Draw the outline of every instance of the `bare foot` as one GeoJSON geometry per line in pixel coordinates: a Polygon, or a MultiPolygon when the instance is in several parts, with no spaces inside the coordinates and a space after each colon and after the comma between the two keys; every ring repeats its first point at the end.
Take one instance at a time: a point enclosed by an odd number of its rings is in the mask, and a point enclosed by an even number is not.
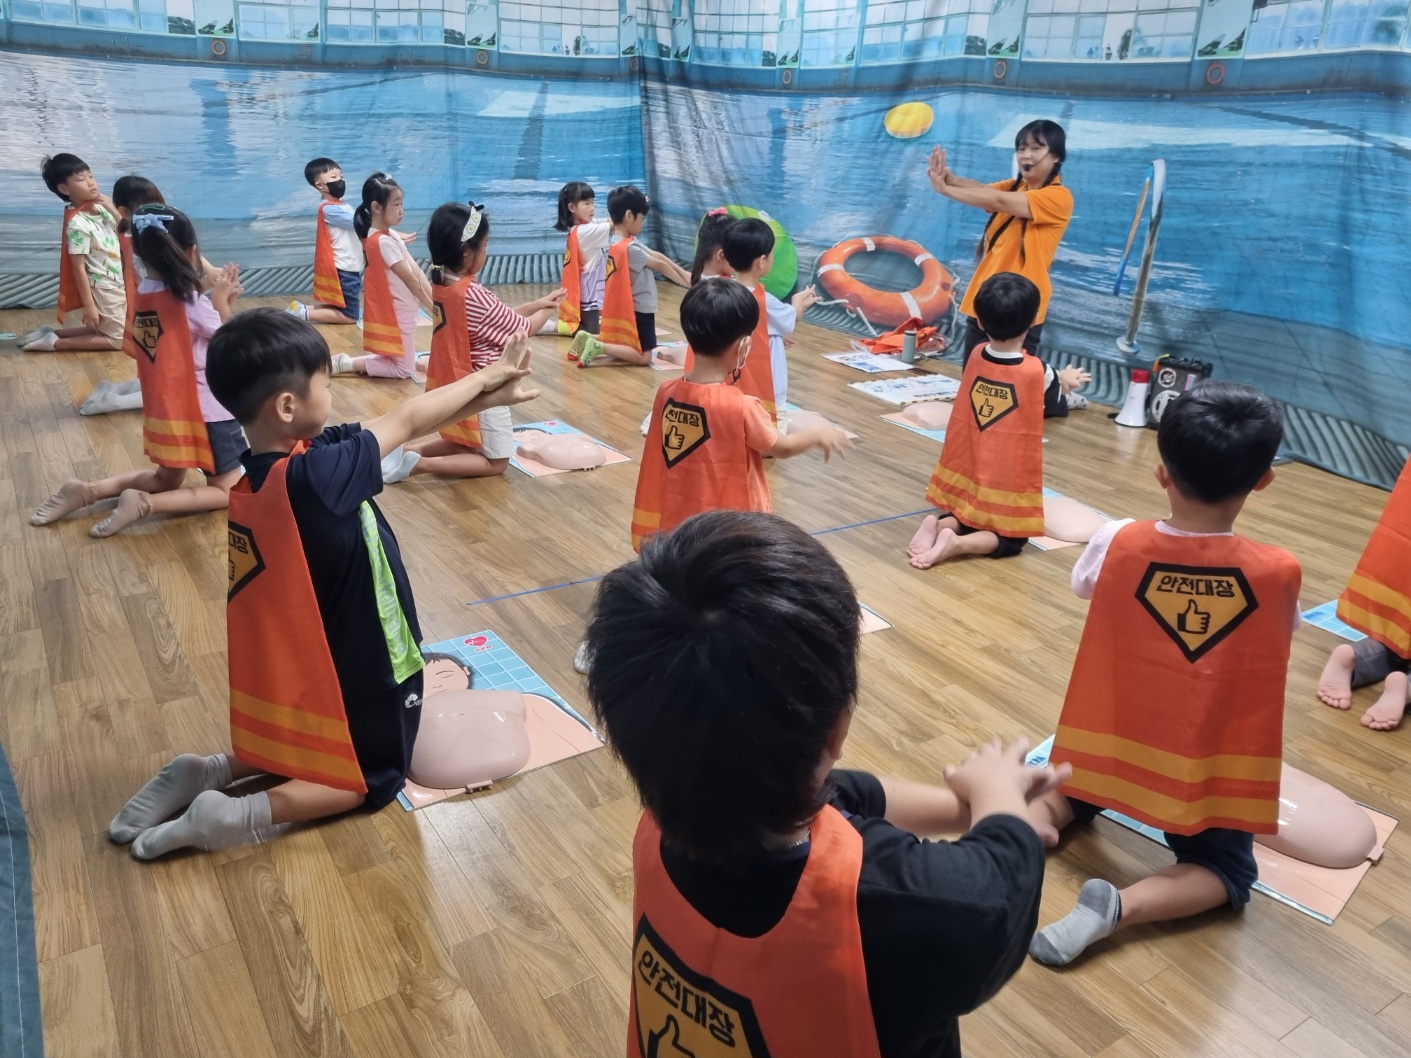
{"type": "Polygon", "coordinates": [[[90,530],[90,536],[97,538],[110,537],[132,523],[148,516],[151,511],[151,495],[138,489],[126,489],[121,493],[116,509],[105,519],[90,530]]]}
{"type": "Polygon", "coordinates": [[[934,515],[927,515],[916,533],[910,542],[906,553],[910,558],[924,553],[933,547],[939,533],[938,517],[934,515]]]}
{"type": "Polygon", "coordinates": [[[922,570],[929,569],[934,565],[945,561],[950,555],[959,539],[956,533],[948,528],[943,528],[939,531],[934,545],[928,550],[922,553],[911,557],[910,564],[914,567],[922,570]]]}
{"type": "Polygon", "coordinates": [[[1406,711],[1408,702],[1408,676],[1404,673],[1392,673],[1386,679],[1382,696],[1362,716],[1361,723],[1370,729],[1378,731],[1391,731],[1398,727],[1406,711]]]}
{"type": "Polygon", "coordinates": [[[70,479],[61,486],[57,492],[36,509],[30,520],[30,525],[39,526],[50,524],[76,511],[91,505],[94,501],[90,487],[86,482],[76,479],[70,479]]]}
{"type": "Polygon", "coordinates": [[[1352,701],[1351,681],[1354,668],[1354,650],[1350,644],[1339,644],[1331,653],[1320,678],[1316,693],[1319,699],[1329,706],[1343,710],[1349,709],[1352,701]]]}

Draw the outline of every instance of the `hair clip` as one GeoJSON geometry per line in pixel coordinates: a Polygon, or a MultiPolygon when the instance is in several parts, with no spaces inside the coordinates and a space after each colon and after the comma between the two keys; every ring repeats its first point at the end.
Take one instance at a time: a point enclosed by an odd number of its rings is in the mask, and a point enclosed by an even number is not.
{"type": "Polygon", "coordinates": [[[469,204],[470,214],[463,231],[461,240],[463,243],[471,241],[479,229],[483,216],[483,205],[469,204]]]}
{"type": "Polygon", "coordinates": [[[165,222],[174,220],[173,215],[153,214],[135,214],[130,222],[134,232],[141,231],[151,227],[156,227],[166,232],[165,222]]]}
{"type": "Polygon", "coordinates": [[[724,207],[721,207],[712,209],[707,212],[707,216],[721,216],[728,215],[728,208],[724,207]]]}

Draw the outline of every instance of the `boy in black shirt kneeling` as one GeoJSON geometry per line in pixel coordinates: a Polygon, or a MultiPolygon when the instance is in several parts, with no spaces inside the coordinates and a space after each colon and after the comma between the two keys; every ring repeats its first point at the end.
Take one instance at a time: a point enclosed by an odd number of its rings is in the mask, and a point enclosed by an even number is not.
{"type": "Polygon", "coordinates": [[[997,739],[946,773],[949,789],[837,770],[857,694],[858,603],[847,577],[826,549],[800,529],[771,515],[722,511],[703,514],[643,543],[640,559],[610,573],[600,588],[586,638],[589,696],[646,807],[635,839],[632,989],[628,1055],[846,1055],[850,1058],[960,1058],[957,1018],[993,996],[1020,966],[1036,924],[1043,871],[1043,844],[1026,819],[1026,802],[1060,782],[1064,773],[1023,767],[1023,742],[1002,750],[997,739]],[[915,835],[966,832],[958,841],[926,841],[915,835]]]}

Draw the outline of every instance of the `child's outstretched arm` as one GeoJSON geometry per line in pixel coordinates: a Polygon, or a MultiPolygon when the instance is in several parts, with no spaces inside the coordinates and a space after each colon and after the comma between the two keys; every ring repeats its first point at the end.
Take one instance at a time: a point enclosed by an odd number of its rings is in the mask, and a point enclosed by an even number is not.
{"type": "Polygon", "coordinates": [[[690,273],[666,256],[655,250],[648,250],[648,266],[679,285],[690,288],[691,284],[690,273]]]}
{"type": "Polygon", "coordinates": [[[815,287],[810,284],[794,294],[790,302],[796,313],[796,319],[801,320],[805,311],[819,301],[815,287]]]}
{"type": "Polygon", "coordinates": [[[566,290],[561,286],[545,297],[529,303],[515,307],[514,311],[530,320],[529,334],[538,334],[548,320],[557,315],[559,304],[566,295],[566,290]]]}
{"type": "Polygon", "coordinates": [[[527,336],[519,335],[508,344],[500,360],[483,370],[472,372],[455,382],[409,399],[387,413],[364,423],[363,428],[376,434],[382,456],[386,456],[411,439],[431,433],[487,408],[527,402],[539,396],[539,390],[527,388],[521,380],[530,374],[530,350],[527,336]]]}
{"type": "Polygon", "coordinates": [[[787,458],[801,454],[813,448],[822,450],[826,463],[834,454],[841,455],[848,449],[853,448],[852,442],[842,430],[825,422],[779,435],[775,445],[763,453],[778,458],[787,458]]]}

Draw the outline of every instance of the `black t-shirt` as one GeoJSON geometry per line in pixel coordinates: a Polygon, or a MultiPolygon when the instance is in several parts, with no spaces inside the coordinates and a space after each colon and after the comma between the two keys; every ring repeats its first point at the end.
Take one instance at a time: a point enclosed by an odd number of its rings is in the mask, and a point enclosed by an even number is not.
{"type": "MultiPolygon", "coordinates": [[[[396,682],[378,610],[372,570],[357,509],[366,500],[373,511],[403,613],[417,642],[421,637],[412,595],[396,538],[372,498],[383,490],[378,438],[355,423],[330,427],[311,441],[309,451],[290,460],[286,473],[288,493],[342,694],[351,737],[368,790],[366,808],[377,809],[393,800],[405,781],[419,724],[422,677],[420,671],[400,685],[396,682]]],[[[281,454],[246,452],[242,458],[252,490],[258,491],[281,454]]]]}
{"type": "MultiPolygon", "coordinates": [[[[863,838],[863,858],[857,893],[857,909],[871,1006],[882,1058],[961,1058],[957,1018],[991,998],[1020,967],[1037,924],[1045,851],[1029,824],[1015,816],[988,816],[957,842],[921,840],[885,821],[886,799],[880,781],[865,772],[833,771],[836,792],[832,800],[863,838]]],[[[672,882],[696,911],[718,928],[745,937],[762,936],[781,919],[793,895],[809,853],[808,844],[762,859],[745,871],[727,870],[690,860],[663,843],[663,863],[672,882]]]]}

